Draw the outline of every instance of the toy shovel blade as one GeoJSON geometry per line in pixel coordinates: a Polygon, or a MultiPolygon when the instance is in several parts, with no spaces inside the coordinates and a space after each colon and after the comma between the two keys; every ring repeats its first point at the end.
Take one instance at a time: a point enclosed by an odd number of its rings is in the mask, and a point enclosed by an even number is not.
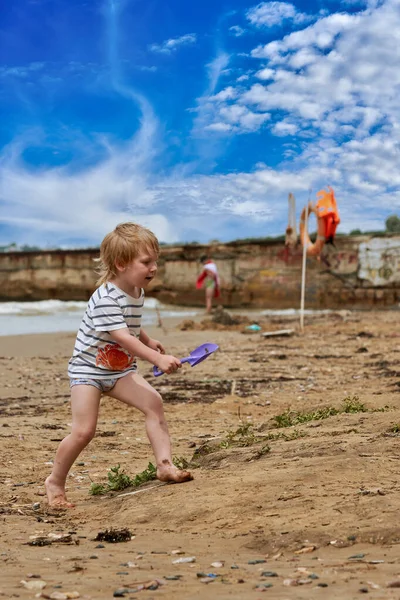
{"type": "MultiPolygon", "coordinates": [[[[215,344],[211,343],[206,343],[201,345],[191,352],[188,356],[181,359],[181,363],[189,363],[192,367],[198,364],[204,360],[219,348],[219,346],[215,344]]],[[[154,376],[159,376],[164,373],[154,365],[153,370],[154,376]]]]}

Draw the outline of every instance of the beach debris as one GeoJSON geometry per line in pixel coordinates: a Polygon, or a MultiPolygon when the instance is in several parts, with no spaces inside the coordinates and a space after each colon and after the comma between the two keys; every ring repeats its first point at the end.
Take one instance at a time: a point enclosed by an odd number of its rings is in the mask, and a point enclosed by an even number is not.
{"type": "Polygon", "coordinates": [[[48,594],[44,592],[41,593],[39,597],[48,599],[49,600],[68,600],[80,598],[80,596],[79,592],[75,591],[71,592],[62,592],[56,591],[49,594],[48,594]]]}
{"type": "Polygon", "coordinates": [[[271,583],[260,583],[255,586],[255,589],[259,591],[264,591],[269,588],[273,587],[273,584],[271,583]]]}
{"type": "Polygon", "coordinates": [[[265,563],[268,562],[264,559],[253,559],[248,561],[248,564],[253,565],[265,563]]]}
{"type": "Polygon", "coordinates": [[[317,547],[315,545],[311,545],[309,546],[305,546],[295,551],[294,554],[299,555],[307,553],[310,553],[316,550],[317,547]]]}
{"type": "Polygon", "coordinates": [[[264,332],[260,335],[265,338],[269,337],[290,336],[291,336],[295,333],[295,329],[281,329],[283,330],[279,330],[268,332],[264,332]]]}
{"type": "Polygon", "coordinates": [[[262,577],[276,577],[279,575],[275,572],[271,571],[263,571],[261,574],[262,577]]]}
{"type": "Polygon", "coordinates": [[[379,488],[376,488],[372,489],[360,489],[358,493],[360,495],[370,495],[372,496],[379,495],[383,496],[387,494],[385,492],[383,489],[379,488]]]}
{"type": "Polygon", "coordinates": [[[196,557],[192,556],[190,557],[183,557],[176,559],[172,561],[172,564],[179,564],[192,563],[196,562],[196,557]]]}
{"type": "Polygon", "coordinates": [[[250,333],[257,332],[261,331],[261,326],[257,325],[259,324],[254,323],[246,327],[245,330],[247,332],[252,332],[250,333]]]}
{"type": "Polygon", "coordinates": [[[119,497],[130,496],[149,491],[156,488],[163,486],[168,484],[168,482],[160,482],[160,483],[131,492],[130,492],[119,494],[115,497],[119,497]]]}
{"type": "Polygon", "coordinates": [[[131,541],[133,535],[128,528],[120,529],[121,530],[111,528],[110,530],[100,531],[94,539],[94,541],[103,541],[107,542],[112,543],[126,542],[131,541]]]}
{"type": "Polygon", "coordinates": [[[224,566],[224,562],[222,561],[216,561],[212,563],[211,564],[210,566],[214,568],[220,568],[224,566]]]}
{"type": "Polygon", "coordinates": [[[297,579],[293,578],[287,578],[283,580],[283,585],[286,586],[294,586],[311,584],[312,580],[308,578],[301,578],[297,579]]]}
{"type": "Polygon", "coordinates": [[[155,579],[146,582],[142,582],[135,584],[133,588],[120,588],[114,591],[113,597],[125,597],[126,594],[133,594],[143,590],[152,590],[150,591],[156,590],[166,582],[160,579],[155,579]]]}
{"type": "Polygon", "coordinates": [[[45,588],[47,584],[48,583],[43,580],[38,579],[34,579],[29,581],[21,580],[20,582],[25,588],[31,591],[40,591],[44,588],[45,588]]]}
{"type": "Polygon", "coordinates": [[[371,581],[367,581],[366,583],[373,589],[381,589],[379,588],[382,587],[377,584],[371,581]]]}
{"type": "Polygon", "coordinates": [[[74,544],[79,545],[79,540],[74,540],[71,534],[55,533],[50,532],[47,536],[41,535],[33,535],[29,536],[30,541],[26,543],[27,545],[40,547],[50,545],[56,543],[61,543],[69,545],[74,544]]]}

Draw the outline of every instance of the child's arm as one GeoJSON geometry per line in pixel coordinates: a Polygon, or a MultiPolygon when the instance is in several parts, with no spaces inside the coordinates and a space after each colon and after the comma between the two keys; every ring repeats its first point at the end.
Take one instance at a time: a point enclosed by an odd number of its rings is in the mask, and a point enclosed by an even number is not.
{"type": "MultiPolygon", "coordinates": [[[[147,345],[141,340],[130,334],[128,328],[121,328],[109,332],[111,338],[132,355],[147,361],[156,366],[165,373],[172,373],[182,366],[179,359],[171,355],[166,355],[147,345]]],[[[144,331],[144,336],[142,339],[149,341],[156,342],[156,340],[151,340],[144,331]]]]}
{"type": "Polygon", "coordinates": [[[163,346],[160,341],[157,340],[149,337],[147,333],[142,329],[141,329],[139,337],[139,339],[143,344],[152,349],[160,352],[165,355],[165,350],[163,346]]]}

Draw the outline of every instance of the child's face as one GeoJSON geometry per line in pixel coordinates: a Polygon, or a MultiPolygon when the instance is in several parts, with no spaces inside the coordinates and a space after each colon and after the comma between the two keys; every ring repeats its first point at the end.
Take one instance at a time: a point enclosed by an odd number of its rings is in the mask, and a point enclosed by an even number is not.
{"type": "Polygon", "coordinates": [[[144,250],[139,253],[139,255],[124,267],[118,269],[118,277],[119,281],[129,287],[146,288],[155,276],[157,269],[157,254],[150,250],[144,250]]]}

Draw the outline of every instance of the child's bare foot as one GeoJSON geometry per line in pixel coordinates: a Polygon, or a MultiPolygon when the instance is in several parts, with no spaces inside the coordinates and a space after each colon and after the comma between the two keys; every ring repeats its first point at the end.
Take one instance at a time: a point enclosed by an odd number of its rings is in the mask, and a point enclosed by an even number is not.
{"type": "Polygon", "coordinates": [[[51,475],[45,480],[45,486],[49,507],[57,509],[61,509],[74,508],[75,504],[68,502],[65,492],[64,488],[54,484],[51,481],[51,475]]]}
{"type": "Polygon", "coordinates": [[[193,478],[192,474],[188,471],[179,469],[172,464],[167,460],[162,461],[162,465],[157,467],[157,477],[160,481],[169,482],[181,483],[192,480],[193,478]]]}

